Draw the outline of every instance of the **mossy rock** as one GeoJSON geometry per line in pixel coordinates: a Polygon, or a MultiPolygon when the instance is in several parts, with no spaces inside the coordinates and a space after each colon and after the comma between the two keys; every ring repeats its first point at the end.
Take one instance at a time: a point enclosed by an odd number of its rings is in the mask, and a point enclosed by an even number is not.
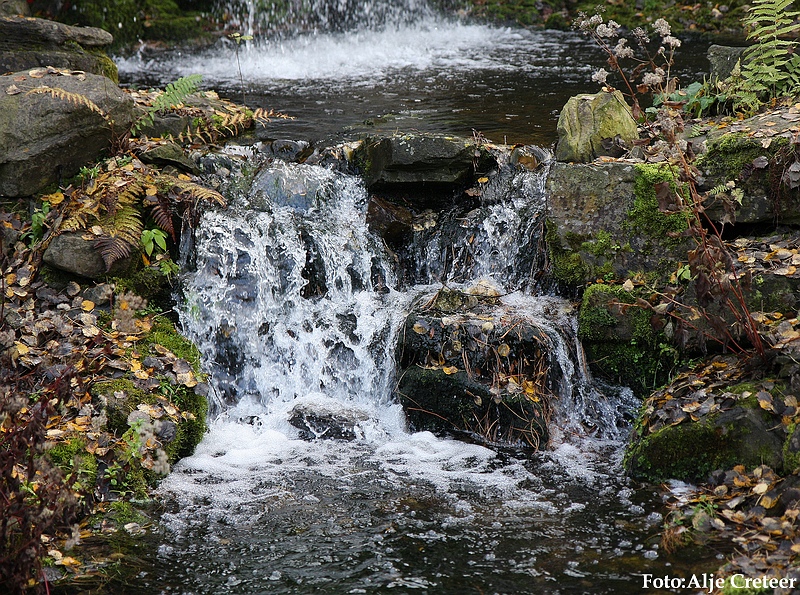
{"type": "MultiPolygon", "coordinates": [[[[703,182],[698,189],[706,191],[719,185],[734,182],[743,192],[742,204],[735,207],[735,221],[740,224],[771,224],[776,220],[786,224],[800,224],[800,189],[791,190],[779,182],[788,164],[783,159],[784,152],[792,150],[787,138],[775,137],[765,149],[760,140],[743,133],[714,132],[707,138],[707,152],[698,159],[697,166],[703,176],[703,182]]],[[[721,206],[712,204],[707,213],[713,219],[719,220],[725,215],[721,206]]],[[[753,128],[762,123],[753,118],[753,128]]]]}
{"type": "Polygon", "coordinates": [[[630,108],[621,92],[616,90],[612,92],[602,92],[594,94],[582,94],[570,98],[560,113],[557,127],[558,135],[555,157],[558,161],[581,163],[588,163],[600,156],[609,156],[618,157],[625,151],[612,141],[619,139],[627,144],[638,138],[638,128],[630,108]]]}
{"type": "Polygon", "coordinates": [[[652,312],[640,305],[634,292],[627,291],[620,285],[593,284],[584,293],[578,317],[578,335],[584,346],[589,364],[595,374],[613,383],[629,387],[642,397],[649,391],[667,381],[670,372],[677,364],[678,352],[669,346],[666,338],[661,331],[654,328],[651,320],[652,312]]]}
{"type": "Polygon", "coordinates": [[[441,369],[426,369],[413,365],[402,373],[397,390],[411,429],[415,431],[429,431],[442,435],[467,434],[476,439],[492,444],[504,444],[539,448],[548,442],[547,416],[541,402],[537,402],[522,395],[503,395],[497,402],[489,387],[473,379],[464,371],[449,374],[441,369]]]}
{"type": "Polygon", "coordinates": [[[625,279],[642,273],[650,282],[656,282],[672,273],[680,260],[686,260],[686,252],[692,245],[681,235],[688,227],[686,216],[682,213],[668,214],[660,212],[655,187],[657,183],[668,182],[675,188],[672,171],[661,165],[613,162],[596,164],[576,164],[554,163],[547,179],[548,203],[546,240],[552,266],[552,277],[561,285],[570,288],[578,288],[598,279],[625,279]]]}
{"type": "Polygon", "coordinates": [[[670,479],[690,481],[705,480],[710,472],[719,469],[728,469],[740,464],[749,468],[764,464],[778,470],[783,468],[782,450],[785,438],[778,422],[774,418],[755,409],[744,406],[738,406],[730,410],[709,416],[696,422],[687,422],[665,427],[651,434],[634,438],[625,454],[625,468],[634,478],[658,483],[670,479]]]}

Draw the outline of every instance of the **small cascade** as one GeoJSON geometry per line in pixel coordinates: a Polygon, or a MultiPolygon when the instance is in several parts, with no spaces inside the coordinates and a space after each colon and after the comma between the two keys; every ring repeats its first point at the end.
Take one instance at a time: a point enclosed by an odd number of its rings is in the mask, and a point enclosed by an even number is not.
{"type": "Polygon", "coordinates": [[[258,411],[285,413],[295,402],[316,398],[341,403],[351,403],[371,411],[389,399],[395,329],[402,311],[402,296],[390,290],[395,281],[380,242],[369,233],[364,222],[367,194],[356,178],[341,176],[321,168],[277,162],[263,169],[256,177],[252,189],[226,210],[207,214],[196,232],[196,269],[184,281],[186,304],[182,317],[185,330],[198,344],[217,388],[216,413],[239,403],[254,405],[258,411]]]}
{"type": "MultiPolygon", "coordinates": [[[[571,303],[556,297],[525,293],[524,271],[508,283],[513,292],[485,301],[480,308],[436,315],[445,326],[455,322],[477,342],[484,343],[482,328],[525,325],[546,353],[554,398],[550,448],[526,456],[420,431],[409,432],[395,394],[397,347],[418,304],[438,292],[437,285],[402,284],[395,270],[397,262],[367,226],[368,194],[359,179],[315,166],[277,163],[260,165],[251,188],[232,200],[227,210],[205,213],[197,229],[191,269],[184,276],[183,328],[199,347],[217,393],[210,431],[192,456],[180,461],[160,486],[167,505],[159,520],[167,533],[131,592],[136,595],[162,590],[203,593],[312,593],[361,593],[398,587],[450,592],[474,588],[490,592],[500,574],[512,593],[548,593],[556,576],[560,593],[584,593],[587,579],[609,587],[597,592],[637,592],[641,585],[614,561],[638,557],[645,572],[666,572],[648,539],[653,527],[619,469],[621,426],[631,393],[614,394],[590,380],[584,364],[571,303]],[[454,569],[442,575],[442,563],[454,569]]],[[[541,218],[541,184],[537,173],[522,173],[510,181],[521,193],[483,205],[467,231],[482,253],[441,274],[463,276],[465,282],[451,284],[466,295],[476,276],[508,275],[537,236],[530,224],[541,218]]]]}
{"type": "Polygon", "coordinates": [[[412,283],[422,284],[443,283],[463,283],[487,277],[507,292],[518,291],[533,293],[541,289],[537,283],[545,267],[544,232],[545,186],[548,168],[544,165],[534,172],[517,170],[506,165],[481,190],[481,205],[465,212],[457,207],[441,214],[436,221],[417,232],[405,257],[409,262],[407,267],[412,283]]]}
{"type": "MultiPolygon", "coordinates": [[[[500,296],[490,311],[468,312],[461,322],[465,352],[451,352],[456,366],[466,353],[478,353],[488,340],[479,327],[491,317],[495,328],[528,328],[543,346],[534,348],[547,369],[547,393],[553,395],[554,437],[579,433],[615,438],[634,399],[627,393],[608,399],[588,375],[570,303],[558,298],[532,294],[543,257],[541,243],[546,168],[532,172],[506,167],[483,190],[482,205],[464,214],[457,207],[440,215],[436,226],[418,231],[400,257],[403,269],[415,271],[409,282],[400,282],[395,270],[398,265],[366,224],[368,195],[359,179],[314,166],[274,162],[261,168],[250,187],[226,210],[206,214],[196,232],[195,269],[184,278],[185,307],[182,312],[184,329],[199,346],[217,389],[212,411],[265,423],[288,434],[305,437],[363,437],[367,425],[386,435],[404,431],[403,417],[394,395],[395,351],[409,311],[443,285],[465,292],[478,281],[500,296]]],[[[475,368],[492,368],[476,359],[475,368]]],[[[411,359],[402,365],[427,364],[411,359]]],[[[437,349],[447,352],[447,340],[437,349]]]]}

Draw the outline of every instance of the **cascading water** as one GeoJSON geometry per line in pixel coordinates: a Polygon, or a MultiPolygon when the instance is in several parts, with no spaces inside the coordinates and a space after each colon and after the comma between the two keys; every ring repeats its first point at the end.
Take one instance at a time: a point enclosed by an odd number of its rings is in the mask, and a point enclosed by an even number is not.
{"type": "MultiPolygon", "coordinates": [[[[413,299],[435,289],[429,285],[402,287],[393,269],[395,263],[365,222],[368,195],[358,179],[312,166],[272,163],[261,168],[251,189],[224,210],[206,214],[197,229],[193,270],[182,280],[187,303],[182,314],[185,331],[200,347],[218,397],[210,431],[193,456],[181,461],[160,487],[167,504],[148,569],[126,593],[164,592],[205,593],[274,593],[475,592],[511,593],[584,592],[638,592],[640,586],[631,572],[663,567],[645,533],[659,515],[647,517],[619,473],[619,443],[614,410],[621,404],[592,408],[600,393],[583,374],[569,303],[554,297],[537,297],[517,291],[502,299],[502,307],[537,322],[551,339],[554,360],[562,369],[557,421],[564,431],[556,436],[553,449],[530,457],[406,430],[402,411],[392,397],[396,334],[413,299]],[[348,440],[329,440],[323,428],[316,440],[291,421],[300,409],[303,416],[349,426],[348,440]]],[[[508,212],[542,205],[536,174],[524,173],[510,188],[528,188],[513,200],[491,205],[483,224],[473,227],[474,244],[489,247],[499,221],[536,233],[508,212]]],[[[475,259],[475,274],[503,271],[518,258],[517,250],[487,250],[487,256],[475,259]]]]}

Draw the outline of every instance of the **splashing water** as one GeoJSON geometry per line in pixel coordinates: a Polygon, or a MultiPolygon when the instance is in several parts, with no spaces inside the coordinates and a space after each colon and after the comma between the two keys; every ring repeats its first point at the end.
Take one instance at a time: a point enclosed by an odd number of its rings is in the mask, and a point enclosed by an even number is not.
{"type": "MultiPolygon", "coordinates": [[[[151,553],[141,554],[148,569],[119,593],[150,593],[153,589],[197,593],[317,593],[420,592],[583,593],[589,580],[593,593],[635,593],[641,588],[634,572],[664,570],[656,549],[646,540],[653,521],[645,516],[642,496],[634,493],[620,474],[620,411],[630,405],[628,397],[602,403],[602,392],[585,376],[569,303],[554,297],[536,297],[517,291],[502,298],[504,309],[538,322],[551,340],[554,360],[560,367],[558,431],[553,448],[529,458],[405,429],[402,411],[392,398],[396,336],[412,300],[431,286],[402,287],[393,271],[392,259],[365,224],[368,195],[358,180],[315,167],[275,163],[261,168],[251,188],[224,212],[206,213],[198,229],[194,269],[183,280],[187,302],[182,314],[186,332],[198,345],[217,389],[216,412],[210,431],[193,456],[181,461],[159,487],[167,502],[151,553]],[[352,421],[354,440],[304,440],[289,420],[298,407],[352,421]],[[605,438],[591,438],[587,423],[605,438]]],[[[476,227],[479,242],[489,242],[502,208],[492,204],[487,223],[476,227]]],[[[508,261],[497,253],[475,265],[481,274],[508,261]]],[[[534,192],[505,205],[510,210],[539,201],[534,192]]],[[[538,189],[535,178],[522,186],[538,189]]]]}

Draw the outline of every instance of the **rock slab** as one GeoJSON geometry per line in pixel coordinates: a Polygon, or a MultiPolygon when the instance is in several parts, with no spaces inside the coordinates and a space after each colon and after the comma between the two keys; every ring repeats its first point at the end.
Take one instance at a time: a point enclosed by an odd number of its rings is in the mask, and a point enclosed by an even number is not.
{"type": "Polygon", "coordinates": [[[0,76],[0,195],[10,197],[30,196],[63,179],[77,174],[80,168],[88,163],[97,161],[103,151],[108,148],[114,134],[120,134],[128,129],[133,121],[134,101],[108,78],[88,73],[68,76],[57,73],[32,75],[27,71],[0,76]]]}

